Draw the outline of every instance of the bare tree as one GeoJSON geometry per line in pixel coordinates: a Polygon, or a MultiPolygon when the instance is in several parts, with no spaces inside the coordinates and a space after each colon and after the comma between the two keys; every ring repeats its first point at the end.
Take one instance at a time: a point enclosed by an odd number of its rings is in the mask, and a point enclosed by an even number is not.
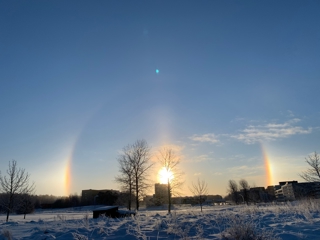
{"type": "MultiPolygon", "coordinates": [[[[129,201],[131,205],[131,192],[135,190],[135,197],[136,209],[139,210],[139,203],[145,193],[146,189],[151,185],[148,182],[148,173],[151,168],[153,164],[150,161],[150,148],[145,140],[137,140],[135,143],[124,148],[122,153],[118,160],[120,166],[119,170],[121,175],[116,178],[116,181],[125,186],[129,192],[129,201]]],[[[132,207],[129,205],[129,209],[132,207]]]]}
{"type": "Polygon", "coordinates": [[[238,193],[239,189],[236,181],[232,180],[229,180],[228,185],[228,192],[231,196],[233,201],[237,204],[239,203],[239,197],[238,193]]]}
{"type": "Polygon", "coordinates": [[[139,201],[143,199],[141,198],[144,196],[146,189],[151,186],[150,185],[147,178],[148,176],[148,172],[151,168],[153,165],[150,161],[151,156],[150,153],[150,148],[145,140],[138,140],[131,146],[132,150],[132,164],[134,179],[135,194],[136,202],[136,209],[139,210],[139,201]]]}
{"type": "Polygon", "coordinates": [[[247,181],[248,180],[242,179],[239,182],[240,190],[242,193],[243,201],[246,202],[247,206],[248,205],[249,199],[250,186],[249,185],[247,181]]]}
{"type": "Polygon", "coordinates": [[[9,162],[9,167],[7,171],[7,176],[2,176],[0,171],[0,183],[1,191],[6,197],[2,203],[1,202],[2,206],[6,209],[7,215],[6,220],[7,222],[9,218],[9,214],[13,211],[14,203],[15,205],[16,196],[20,194],[29,194],[33,192],[35,187],[34,188],[34,184],[30,184],[29,181],[30,176],[26,171],[25,173],[25,169],[19,168],[17,167],[17,163],[15,160],[11,160],[13,161],[9,162]]]}
{"type": "Polygon", "coordinates": [[[134,189],[134,175],[132,162],[133,162],[131,151],[131,146],[126,146],[128,147],[123,148],[122,152],[118,159],[120,176],[119,174],[115,179],[121,186],[121,187],[124,191],[128,193],[124,196],[127,197],[127,206],[130,211],[131,209],[132,197],[134,189]]]}
{"type": "Polygon", "coordinates": [[[311,155],[310,155],[306,158],[305,159],[306,163],[308,164],[310,168],[305,171],[303,171],[300,175],[303,179],[309,182],[315,182],[320,181],[320,157],[318,153],[316,152],[315,152],[311,155]]]}
{"type": "Polygon", "coordinates": [[[18,201],[16,213],[18,214],[22,214],[24,215],[24,219],[26,218],[26,214],[32,213],[33,212],[35,208],[34,199],[30,194],[22,194],[18,196],[18,201]]]}
{"type": "Polygon", "coordinates": [[[183,173],[179,170],[180,159],[171,148],[163,148],[163,149],[159,151],[159,153],[157,157],[160,164],[165,170],[167,173],[171,172],[172,177],[168,173],[167,177],[167,181],[168,199],[168,213],[172,212],[171,211],[172,199],[172,195],[179,195],[179,193],[178,189],[182,186],[184,182],[182,180],[183,173]]]}
{"type": "Polygon", "coordinates": [[[201,208],[201,213],[202,211],[202,207],[204,200],[204,196],[208,194],[207,184],[204,180],[200,181],[199,177],[196,184],[192,183],[192,187],[189,188],[190,190],[193,194],[198,200],[201,208]]]}

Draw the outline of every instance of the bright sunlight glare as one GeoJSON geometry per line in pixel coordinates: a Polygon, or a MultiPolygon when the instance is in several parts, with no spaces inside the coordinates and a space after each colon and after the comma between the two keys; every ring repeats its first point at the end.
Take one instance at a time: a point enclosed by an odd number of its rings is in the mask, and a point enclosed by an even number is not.
{"type": "Polygon", "coordinates": [[[158,175],[158,179],[161,184],[167,184],[169,179],[170,182],[174,177],[173,173],[171,172],[173,171],[168,170],[164,167],[162,167],[159,171],[158,175]]]}

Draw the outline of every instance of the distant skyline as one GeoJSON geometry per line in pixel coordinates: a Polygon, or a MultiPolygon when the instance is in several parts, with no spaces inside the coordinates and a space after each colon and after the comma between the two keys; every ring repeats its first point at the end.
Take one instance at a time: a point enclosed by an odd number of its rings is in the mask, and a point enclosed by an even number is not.
{"type": "MultiPolygon", "coordinates": [[[[307,168],[304,158],[315,151],[320,152],[320,111],[318,106],[320,101],[320,30],[319,1],[137,1],[0,1],[0,171],[5,174],[9,161],[15,159],[19,167],[25,168],[36,185],[36,193],[57,195],[80,194],[82,189],[119,189],[114,179],[118,172],[117,158],[122,148],[140,139],[145,139],[155,152],[163,145],[173,146],[181,157],[181,169],[185,174],[184,195],[190,195],[188,187],[199,178],[207,182],[209,194],[226,195],[227,183],[229,179],[239,180],[244,177],[251,186],[275,185],[280,181],[292,180],[303,181],[298,174],[307,168]]],[[[156,176],[161,166],[155,166],[150,176],[153,183],[159,182],[156,176]]]]}

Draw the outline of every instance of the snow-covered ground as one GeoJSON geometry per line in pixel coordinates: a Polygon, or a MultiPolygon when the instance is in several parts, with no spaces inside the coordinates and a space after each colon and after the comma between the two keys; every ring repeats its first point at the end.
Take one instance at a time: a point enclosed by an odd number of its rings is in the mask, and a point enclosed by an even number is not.
{"type": "Polygon", "coordinates": [[[320,239],[320,201],[301,201],[293,203],[244,206],[206,206],[201,214],[199,207],[175,208],[169,216],[165,210],[140,210],[135,217],[131,217],[119,219],[114,219],[103,217],[96,219],[92,218],[92,207],[85,207],[74,209],[66,209],[37,211],[33,214],[27,215],[25,221],[22,215],[10,215],[9,222],[5,222],[5,215],[0,215],[0,239],[58,239],[62,240],[69,239],[242,239],[236,236],[247,235],[253,237],[248,239],[320,239]]]}

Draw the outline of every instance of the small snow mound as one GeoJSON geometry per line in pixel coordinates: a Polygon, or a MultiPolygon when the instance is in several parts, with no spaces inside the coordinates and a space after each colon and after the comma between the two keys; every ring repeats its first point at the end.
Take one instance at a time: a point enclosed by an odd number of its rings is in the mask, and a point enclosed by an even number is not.
{"type": "Polygon", "coordinates": [[[37,240],[44,240],[42,239],[50,240],[54,240],[56,239],[55,236],[54,236],[51,234],[32,234],[34,235],[30,236],[30,239],[37,240]]]}
{"type": "Polygon", "coordinates": [[[10,221],[4,223],[1,225],[7,225],[14,226],[20,224],[18,222],[10,221]]]}
{"type": "Polygon", "coordinates": [[[49,239],[64,240],[88,240],[88,237],[84,235],[77,233],[78,232],[69,231],[69,232],[61,234],[57,234],[59,235],[55,237],[51,235],[46,235],[45,234],[45,238],[39,238],[39,240],[45,239],[49,239]],[[53,238],[46,238],[46,237],[50,237],[49,236],[53,238]]]}

